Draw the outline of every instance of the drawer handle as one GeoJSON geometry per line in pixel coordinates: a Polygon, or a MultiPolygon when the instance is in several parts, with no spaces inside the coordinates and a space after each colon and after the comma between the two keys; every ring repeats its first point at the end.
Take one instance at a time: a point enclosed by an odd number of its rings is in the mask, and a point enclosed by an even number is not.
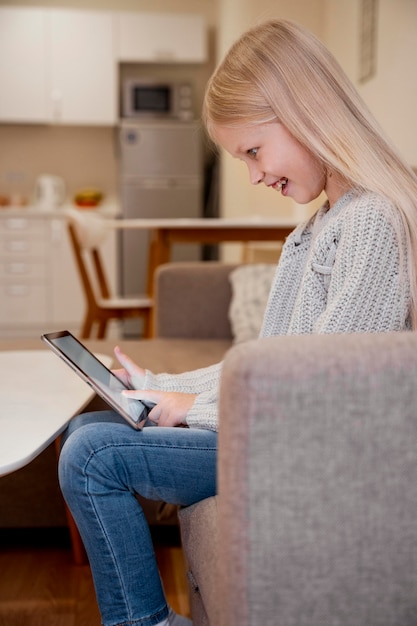
{"type": "Polygon", "coordinates": [[[8,218],[6,221],[6,228],[10,230],[20,230],[25,229],[27,228],[29,224],[27,219],[25,218],[8,218]]]}
{"type": "Polygon", "coordinates": [[[13,275],[17,275],[28,274],[30,273],[30,267],[31,266],[26,263],[21,263],[15,262],[17,263],[10,263],[6,265],[6,273],[13,275]]]}
{"type": "Polygon", "coordinates": [[[25,285],[13,285],[7,287],[6,292],[8,295],[13,296],[19,297],[26,296],[30,293],[30,289],[29,286],[25,285]]]}
{"type": "Polygon", "coordinates": [[[9,241],[6,246],[7,250],[11,252],[25,252],[29,250],[30,248],[30,244],[26,241],[20,240],[16,240],[14,241],[9,241]]]}

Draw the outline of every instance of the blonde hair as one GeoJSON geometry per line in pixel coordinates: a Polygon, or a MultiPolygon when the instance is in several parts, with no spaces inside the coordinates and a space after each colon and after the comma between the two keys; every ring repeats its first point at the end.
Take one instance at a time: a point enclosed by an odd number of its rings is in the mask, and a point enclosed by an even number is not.
{"type": "Polygon", "coordinates": [[[276,19],[256,26],[245,33],[232,47],[207,84],[202,116],[209,134],[213,139],[216,126],[234,126],[266,123],[276,121],[281,122],[302,145],[321,160],[325,167],[337,172],[353,186],[380,194],[389,199],[398,209],[399,218],[395,226],[399,239],[406,237],[409,251],[407,265],[412,297],[412,328],[417,329],[417,177],[390,143],[352,84],[333,56],[316,37],[292,21],[276,19]]]}

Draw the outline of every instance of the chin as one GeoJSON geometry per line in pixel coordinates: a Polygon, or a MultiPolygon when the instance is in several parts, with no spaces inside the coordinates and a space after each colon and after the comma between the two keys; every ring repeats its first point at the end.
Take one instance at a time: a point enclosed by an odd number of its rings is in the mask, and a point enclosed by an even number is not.
{"type": "Polygon", "coordinates": [[[291,196],[291,199],[297,204],[301,205],[305,205],[309,203],[315,199],[315,197],[310,197],[310,196],[306,198],[305,196],[291,196]]]}
{"type": "Polygon", "coordinates": [[[322,192],[322,190],[321,190],[316,193],[317,192],[304,193],[296,194],[291,196],[294,202],[301,205],[306,205],[314,201],[319,197],[322,192]]]}

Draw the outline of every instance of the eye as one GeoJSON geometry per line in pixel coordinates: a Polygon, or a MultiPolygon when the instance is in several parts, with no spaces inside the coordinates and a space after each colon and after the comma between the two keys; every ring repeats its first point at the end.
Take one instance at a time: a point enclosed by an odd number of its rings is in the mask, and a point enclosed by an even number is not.
{"type": "Polygon", "coordinates": [[[252,148],[248,150],[247,151],[248,156],[254,159],[256,158],[258,152],[258,148],[252,148]]]}

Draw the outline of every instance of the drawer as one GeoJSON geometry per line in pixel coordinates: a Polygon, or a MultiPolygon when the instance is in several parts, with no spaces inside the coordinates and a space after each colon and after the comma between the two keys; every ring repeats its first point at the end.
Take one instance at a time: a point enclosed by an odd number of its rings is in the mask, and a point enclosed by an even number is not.
{"type": "Polygon", "coordinates": [[[36,219],[20,216],[13,217],[0,218],[0,233],[20,233],[43,234],[45,233],[47,224],[45,219],[41,218],[36,218],[36,219]]]}
{"type": "Polygon", "coordinates": [[[47,267],[44,262],[34,261],[30,261],[23,259],[19,259],[11,259],[0,263],[0,281],[7,280],[9,281],[17,279],[18,280],[22,278],[26,279],[36,279],[45,280],[47,276],[47,267]]]}
{"type": "Polygon", "coordinates": [[[14,326],[20,323],[41,323],[47,320],[48,307],[47,304],[47,290],[45,285],[39,284],[31,284],[23,282],[5,283],[0,285],[1,300],[0,315],[0,323],[14,326]]]}
{"type": "Polygon", "coordinates": [[[11,237],[4,237],[0,238],[0,256],[3,257],[29,256],[46,257],[48,253],[48,248],[43,239],[34,238],[26,236],[15,236],[11,237]]]}

